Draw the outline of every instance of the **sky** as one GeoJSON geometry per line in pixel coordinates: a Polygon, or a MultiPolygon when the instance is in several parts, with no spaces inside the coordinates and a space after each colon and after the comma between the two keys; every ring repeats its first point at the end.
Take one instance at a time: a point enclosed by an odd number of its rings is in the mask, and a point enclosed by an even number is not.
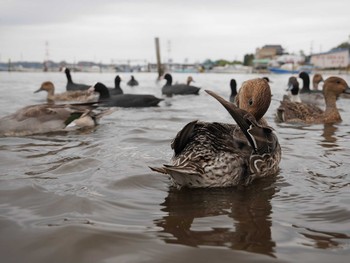
{"type": "Polygon", "coordinates": [[[155,36],[160,39],[161,57],[163,62],[170,60],[177,62],[201,62],[207,59],[243,60],[244,55],[255,53],[256,49],[268,44],[279,44],[289,53],[299,54],[301,50],[306,54],[325,52],[350,39],[350,0],[344,0],[211,0],[72,0],[0,0],[0,62],[15,61],[42,61],[47,58],[57,62],[64,60],[71,63],[81,61],[92,61],[104,63],[156,61],[155,36]]]}

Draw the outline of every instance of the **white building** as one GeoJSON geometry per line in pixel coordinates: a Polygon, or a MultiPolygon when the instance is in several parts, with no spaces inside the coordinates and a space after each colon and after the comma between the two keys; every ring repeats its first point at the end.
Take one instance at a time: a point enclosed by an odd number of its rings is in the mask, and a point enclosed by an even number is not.
{"type": "Polygon", "coordinates": [[[317,68],[323,69],[328,68],[345,68],[349,66],[350,62],[349,54],[349,50],[347,49],[335,49],[328,52],[316,54],[311,55],[311,64],[312,64],[317,68]]]}

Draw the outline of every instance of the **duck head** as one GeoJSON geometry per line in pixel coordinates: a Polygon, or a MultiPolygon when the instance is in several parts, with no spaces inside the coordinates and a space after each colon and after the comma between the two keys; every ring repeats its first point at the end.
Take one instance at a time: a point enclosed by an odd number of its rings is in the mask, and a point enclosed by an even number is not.
{"type": "Polygon", "coordinates": [[[165,85],[170,86],[172,85],[172,76],[168,73],[166,74],[165,74],[163,78],[167,81],[165,85]]]}
{"type": "Polygon", "coordinates": [[[47,91],[48,93],[53,95],[54,93],[54,85],[51,81],[47,81],[42,83],[40,88],[37,90],[33,92],[36,93],[37,93],[41,91],[47,91]]]}
{"type": "Polygon", "coordinates": [[[298,83],[297,78],[292,76],[292,77],[289,78],[288,83],[288,87],[287,91],[290,91],[292,95],[297,95],[299,92],[299,81],[298,83]]]}
{"type": "Polygon", "coordinates": [[[323,81],[324,81],[321,74],[316,73],[313,77],[313,81],[312,79],[313,84],[313,88],[314,90],[318,90],[318,84],[323,81]]]}
{"type": "MultiPolygon", "coordinates": [[[[118,74],[115,78],[115,88],[120,88],[120,84],[122,80],[120,76],[118,74]]],[[[102,82],[101,84],[103,85],[102,82]]]]}
{"type": "Polygon", "coordinates": [[[230,81],[231,95],[232,96],[236,96],[237,94],[237,84],[235,79],[231,79],[230,81]]]}
{"type": "Polygon", "coordinates": [[[300,77],[303,81],[303,86],[301,91],[302,93],[305,92],[310,92],[310,78],[308,73],[303,71],[299,73],[299,79],[300,77]]]}
{"type": "Polygon", "coordinates": [[[110,94],[107,87],[102,83],[100,82],[98,82],[87,90],[89,91],[87,92],[91,93],[95,92],[99,93],[99,100],[105,100],[110,98],[110,94]]]}
{"type": "Polygon", "coordinates": [[[338,97],[341,93],[345,93],[350,94],[350,89],[348,85],[345,80],[339,77],[335,77],[333,76],[328,78],[324,81],[323,92],[324,95],[326,100],[329,98],[329,99],[334,98],[338,98],[338,97]]]}
{"type": "Polygon", "coordinates": [[[193,76],[188,76],[187,81],[187,85],[190,85],[191,82],[195,82],[193,78],[191,77],[193,76]]]}
{"type": "Polygon", "coordinates": [[[269,84],[265,80],[260,78],[256,78],[251,80],[245,81],[239,91],[236,97],[236,102],[238,107],[252,114],[258,122],[262,118],[268,109],[270,105],[271,101],[271,92],[269,84]]]}

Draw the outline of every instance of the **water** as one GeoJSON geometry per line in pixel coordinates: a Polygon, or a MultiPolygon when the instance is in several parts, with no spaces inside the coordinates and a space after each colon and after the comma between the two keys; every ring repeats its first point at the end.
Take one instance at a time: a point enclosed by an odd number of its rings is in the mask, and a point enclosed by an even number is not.
{"type": "MultiPolygon", "coordinates": [[[[349,174],[350,144],[350,113],[349,100],[339,98],[338,103],[343,120],[342,124],[302,126],[274,123],[274,114],[286,87],[288,75],[270,75],[273,100],[266,117],[270,125],[275,128],[278,134],[283,153],[279,173],[276,177],[258,181],[245,188],[186,190],[177,190],[170,187],[169,178],[152,172],[147,166],[158,166],[169,161],[172,155],[170,143],[175,134],[188,122],[193,120],[234,122],[218,102],[202,91],[200,96],[182,96],[166,99],[158,108],[138,109],[119,109],[101,120],[100,125],[93,130],[16,138],[0,138],[0,254],[3,262],[182,262],[186,261],[199,262],[347,262],[350,255],[350,178],[349,174]]],[[[1,72],[0,77],[0,117],[8,114],[23,106],[45,102],[45,93],[33,94],[43,81],[52,80],[55,84],[58,93],[64,91],[66,80],[63,73],[15,73],[1,72]]],[[[197,86],[213,90],[227,98],[230,92],[228,85],[230,78],[236,78],[239,87],[244,80],[262,76],[254,75],[193,74],[197,86]]],[[[141,85],[132,89],[124,85],[131,75],[124,73],[122,86],[127,93],[150,93],[161,97],[161,84],[155,84],[155,74],[139,74],[134,74],[141,85]]],[[[88,84],[100,81],[112,87],[115,75],[111,73],[73,73],[74,81],[88,84]]],[[[174,74],[174,79],[184,83],[188,75],[174,74]]],[[[345,75],[344,79],[350,84],[350,77],[345,75]]]]}

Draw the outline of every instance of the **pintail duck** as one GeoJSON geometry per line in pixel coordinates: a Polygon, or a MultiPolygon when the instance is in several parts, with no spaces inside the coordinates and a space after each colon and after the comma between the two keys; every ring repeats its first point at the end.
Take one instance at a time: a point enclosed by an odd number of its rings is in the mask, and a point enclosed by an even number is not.
{"type": "Polygon", "coordinates": [[[89,92],[95,92],[99,93],[99,105],[107,107],[149,107],[158,106],[158,103],[163,100],[152,95],[144,94],[123,94],[111,96],[107,87],[102,83],[98,82],[93,86],[89,90],[89,92]]]}
{"type": "Polygon", "coordinates": [[[323,88],[324,97],[326,106],[324,111],[314,105],[310,104],[300,103],[295,103],[288,101],[281,101],[281,104],[277,110],[276,120],[280,122],[305,123],[309,124],[332,123],[341,122],[341,117],[338,110],[336,106],[336,101],[340,94],[345,93],[350,94],[350,89],[346,82],[342,78],[336,77],[330,77],[325,80],[323,88]]]}
{"type": "Polygon", "coordinates": [[[234,103],[235,102],[235,98],[237,94],[237,84],[235,79],[231,79],[230,82],[230,86],[231,90],[230,99],[229,97],[230,102],[234,103]]]}
{"type": "Polygon", "coordinates": [[[178,95],[198,95],[200,90],[200,88],[193,86],[189,84],[193,81],[192,77],[189,77],[186,84],[176,84],[172,85],[172,76],[168,73],[164,75],[164,79],[166,80],[166,84],[163,86],[162,90],[162,94],[167,96],[178,95]]]}
{"type": "Polygon", "coordinates": [[[301,101],[305,103],[316,104],[323,104],[324,98],[322,92],[322,90],[310,90],[310,78],[308,73],[303,71],[299,73],[299,78],[301,78],[303,83],[303,85],[300,91],[299,90],[301,101]]]}
{"type": "Polygon", "coordinates": [[[91,103],[89,104],[44,104],[27,106],[10,115],[4,117],[0,119],[0,136],[24,136],[36,134],[40,134],[61,131],[65,130],[73,127],[77,129],[97,126],[98,119],[107,114],[111,111],[102,111],[98,113],[95,112],[91,103]]]}
{"type": "Polygon", "coordinates": [[[92,86],[90,85],[82,84],[78,83],[74,83],[71,76],[69,68],[63,68],[64,71],[66,75],[67,79],[66,89],[67,91],[80,90],[86,90],[90,88],[92,86]]]}
{"type": "Polygon", "coordinates": [[[47,81],[42,83],[40,88],[33,93],[37,93],[43,91],[47,91],[47,101],[51,103],[57,101],[73,101],[88,102],[96,100],[96,96],[95,96],[88,92],[83,90],[69,91],[58,94],[55,94],[55,88],[54,84],[50,81],[47,81]]]}
{"type": "Polygon", "coordinates": [[[206,91],[223,105],[237,123],[237,125],[225,123],[193,121],[187,124],[176,136],[171,145],[174,152],[172,164],[159,167],[149,167],[154,171],[165,174],[169,174],[174,185],[179,188],[184,187],[194,188],[215,187],[227,187],[239,185],[247,185],[257,178],[273,175],[279,170],[278,166],[281,158],[281,149],[276,135],[263,118],[271,102],[271,92],[268,83],[260,78],[244,82],[237,96],[238,107],[211,91],[206,91]]]}
{"type": "Polygon", "coordinates": [[[133,87],[134,86],[138,86],[139,84],[137,80],[135,79],[133,75],[131,75],[131,79],[127,82],[127,85],[133,87]]]}
{"type": "Polygon", "coordinates": [[[323,81],[324,81],[322,75],[318,73],[316,73],[313,77],[312,81],[313,85],[313,90],[319,90],[318,87],[319,83],[323,81]]]}

